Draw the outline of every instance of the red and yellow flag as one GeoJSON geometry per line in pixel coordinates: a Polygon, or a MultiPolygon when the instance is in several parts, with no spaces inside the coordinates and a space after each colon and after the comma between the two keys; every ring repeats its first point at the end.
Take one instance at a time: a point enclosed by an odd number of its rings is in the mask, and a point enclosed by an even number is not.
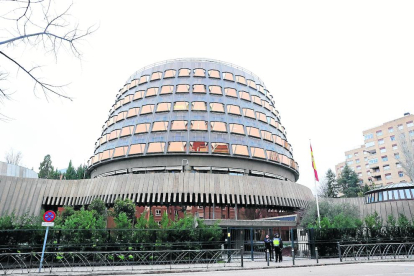
{"type": "Polygon", "coordinates": [[[312,165],[314,172],[316,181],[318,181],[319,183],[318,175],[314,159],[312,147],[310,144],[311,155],[312,161],[312,165]]]}

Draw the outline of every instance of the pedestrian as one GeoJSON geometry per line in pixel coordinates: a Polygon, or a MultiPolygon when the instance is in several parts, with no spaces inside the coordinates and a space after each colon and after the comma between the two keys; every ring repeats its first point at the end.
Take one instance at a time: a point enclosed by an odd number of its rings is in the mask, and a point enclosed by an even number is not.
{"type": "Polygon", "coordinates": [[[275,252],[275,262],[282,262],[282,256],[283,242],[281,238],[280,239],[278,232],[273,239],[273,244],[275,252]]]}
{"type": "Polygon", "coordinates": [[[267,252],[269,252],[270,256],[270,262],[273,258],[273,254],[271,246],[272,241],[269,236],[270,235],[266,235],[265,240],[264,238],[265,249],[266,253],[265,251],[266,260],[267,262],[268,254],[267,252]]]}

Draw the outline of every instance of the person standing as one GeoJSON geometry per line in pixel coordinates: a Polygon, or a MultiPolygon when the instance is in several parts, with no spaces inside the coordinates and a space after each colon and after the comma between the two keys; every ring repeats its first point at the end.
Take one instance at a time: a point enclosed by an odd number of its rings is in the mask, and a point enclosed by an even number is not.
{"type": "Polygon", "coordinates": [[[265,249],[266,253],[265,251],[266,261],[267,261],[268,256],[267,252],[269,252],[270,260],[270,262],[273,258],[273,254],[271,246],[272,242],[272,241],[269,236],[270,235],[266,235],[265,240],[264,238],[265,249]]]}
{"type": "Polygon", "coordinates": [[[276,234],[273,240],[273,244],[275,252],[275,262],[282,262],[282,256],[283,242],[281,238],[280,239],[279,234],[276,234]]]}

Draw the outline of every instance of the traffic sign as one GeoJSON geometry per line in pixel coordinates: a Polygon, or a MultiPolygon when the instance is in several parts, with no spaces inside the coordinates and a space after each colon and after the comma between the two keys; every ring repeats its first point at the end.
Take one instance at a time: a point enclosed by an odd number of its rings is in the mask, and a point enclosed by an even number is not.
{"type": "Polygon", "coordinates": [[[51,227],[55,226],[54,225],[54,222],[42,222],[42,226],[51,227]]]}
{"type": "Polygon", "coordinates": [[[43,220],[46,222],[52,222],[54,221],[56,217],[56,213],[53,211],[48,210],[50,211],[46,211],[43,216],[43,220]]]}

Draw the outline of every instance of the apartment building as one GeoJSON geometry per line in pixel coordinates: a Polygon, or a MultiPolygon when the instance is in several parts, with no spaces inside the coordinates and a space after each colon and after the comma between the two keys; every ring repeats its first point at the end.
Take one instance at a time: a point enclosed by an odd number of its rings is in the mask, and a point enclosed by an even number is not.
{"type": "Polygon", "coordinates": [[[381,186],[398,183],[411,182],[410,178],[406,175],[400,163],[400,159],[403,155],[400,151],[398,142],[401,132],[412,141],[414,141],[414,116],[409,113],[405,113],[403,117],[385,123],[380,126],[363,131],[364,144],[357,148],[345,152],[345,161],[340,163],[335,166],[336,172],[339,176],[346,163],[347,165],[358,174],[361,185],[367,184],[377,186],[381,186]]]}

